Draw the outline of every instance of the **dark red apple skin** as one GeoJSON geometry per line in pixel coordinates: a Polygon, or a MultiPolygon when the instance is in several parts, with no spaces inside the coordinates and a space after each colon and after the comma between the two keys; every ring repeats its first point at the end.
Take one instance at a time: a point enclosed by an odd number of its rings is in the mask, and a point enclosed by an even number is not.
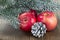
{"type": "Polygon", "coordinates": [[[31,13],[36,17],[37,17],[37,13],[36,10],[30,9],[30,13],[31,13]]]}
{"type": "Polygon", "coordinates": [[[26,12],[24,13],[19,15],[18,17],[20,24],[20,29],[24,31],[29,32],[31,30],[31,26],[36,22],[36,17],[34,16],[34,12],[28,11],[30,12],[26,12]]]}
{"type": "Polygon", "coordinates": [[[37,17],[37,21],[40,22],[44,22],[42,23],[46,24],[47,31],[51,31],[55,29],[57,25],[57,19],[55,15],[56,14],[50,11],[43,11],[45,12],[41,12],[37,17]]]}

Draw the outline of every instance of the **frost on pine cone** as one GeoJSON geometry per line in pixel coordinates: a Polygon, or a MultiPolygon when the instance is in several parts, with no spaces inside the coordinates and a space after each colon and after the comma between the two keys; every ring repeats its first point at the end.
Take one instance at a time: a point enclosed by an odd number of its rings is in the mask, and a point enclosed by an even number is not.
{"type": "Polygon", "coordinates": [[[41,37],[42,36],[43,37],[46,32],[47,29],[46,28],[45,24],[42,23],[42,22],[38,22],[34,24],[31,29],[31,34],[32,32],[33,36],[37,37],[41,37]]]}

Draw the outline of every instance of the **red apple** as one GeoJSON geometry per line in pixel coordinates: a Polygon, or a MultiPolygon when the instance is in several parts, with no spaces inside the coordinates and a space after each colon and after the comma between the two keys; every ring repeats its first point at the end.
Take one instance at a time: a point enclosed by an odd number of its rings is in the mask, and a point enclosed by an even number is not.
{"type": "Polygon", "coordinates": [[[40,22],[44,22],[42,23],[46,24],[47,31],[51,31],[55,29],[57,25],[57,19],[54,13],[50,11],[43,11],[45,12],[41,12],[37,17],[37,21],[40,22]]]}
{"type": "Polygon", "coordinates": [[[33,11],[29,11],[24,13],[23,13],[18,16],[18,17],[20,24],[20,29],[24,31],[28,31],[27,32],[31,30],[31,26],[36,22],[36,19],[34,15],[33,16],[34,12],[35,11],[31,12],[33,11]]]}

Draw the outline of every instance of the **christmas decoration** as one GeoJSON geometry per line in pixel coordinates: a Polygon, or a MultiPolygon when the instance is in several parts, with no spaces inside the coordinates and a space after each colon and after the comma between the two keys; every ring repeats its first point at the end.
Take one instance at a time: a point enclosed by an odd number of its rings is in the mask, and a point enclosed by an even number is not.
{"type": "Polygon", "coordinates": [[[20,29],[22,29],[24,31],[30,31],[31,30],[31,26],[36,22],[36,19],[34,13],[36,12],[32,11],[27,11],[29,12],[25,12],[19,15],[18,17],[20,24],[20,29]]]}
{"type": "MultiPolygon", "coordinates": [[[[60,3],[56,3],[56,2],[54,2],[54,0],[0,0],[0,16],[2,16],[7,19],[8,22],[8,20],[15,29],[19,29],[20,30],[20,29],[24,31],[31,31],[31,27],[35,25],[33,25],[36,21],[37,20],[37,22],[41,22],[44,23],[46,25],[47,31],[51,31],[51,30],[55,29],[57,24],[57,20],[54,14],[55,12],[57,12],[58,10],[60,10],[60,3]],[[48,11],[47,13],[50,15],[51,14],[52,16],[51,17],[49,16],[48,18],[46,14],[46,17],[41,14],[45,14],[44,11],[48,11]],[[49,11],[52,11],[52,12],[49,12],[49,11]],[[40,14],[41,11],[42,13],[40,14]],[[39,16],[37,17],[37,15],[39,16]],[[25,16],[27,17],[25,18],[25,16]],[[42,17],[41,19],[40,17],[42,17]],[[56,21],[55,23],[54,21],[56,21]],[[26,27],[25,29],[24,27],[26,27]],[[54,13],[51,13],[54,12],[54,13]],[[39,18],[37,19],[37,18],[39,18]],[[45,19],[47,19],[45,20],[45,19]],[[22,21],[22,20],[24,20],[22,21]],[[28,20],[26,21],[26,20],[28,20]],[[31,22],[31,21],[33,21],[31,22]],[[27,24],[25,25],[25,24],[27,24]],[[30,25],[28,26],[28,25],[30,25]],[[27,18],[27,19],[26,18],[27,18]],[[26,19],[26,20],[25,20],[26,19]],[[27,21],[28,21],[28,22],[27,21]],[[23,25],[22,25],[23,24],[23,25]]],[[[38,37],[41,37],[37,35],[38,37]]],[[[43,33],[43,35],[45,34],[43,33]]],[[[42,34],[40,33],[42,35],[42,34]]],[[[38,24],[38,23],[37,23],[38,24]]],[[[37,26],[38,27],[38,26],[37,26]]],[[[33,33],[32,33],[33,34],[33,33]]]]}
{"type": "Polygon", "coordinates": [[[33,26],[32,24],[31,34],[32,32],[33,36],[37,37],[41,37],[42,36],[43,37],[46,32],[47,29],[46,28],[45,24],[44,24],[41,22],[37,22],[36,24],[35,22],[33,26]]]}
{"type": "MultiPolygon", "coordinates": [[[[58,10],[60,10],[60,4],[58,2],[58,4],[52,0],[0,0],[0,15],[6,18],[8,19],[6,20],[9,20],[12,26],[17,29],[18,28],[20,27],[18,27],[19,23],[17,18],[19,14],[30,10],[31,9],[35,10],[40,13],[42,11],[46,11],[47,10],[55,12],[58,10]]],[[[38,13],[37,12],[37,14],[38,14],[38,13]]]]}
{"type": "Polygon", "coordinates": [[[57,25],[57,19],[54,13],[50,11],[45,11],[43,12],[42,12],[38,15],[37,20],[38,22],[42,22],[46,24],[47,30],[47,31],[51,31],[55,29],[57,25]]]}

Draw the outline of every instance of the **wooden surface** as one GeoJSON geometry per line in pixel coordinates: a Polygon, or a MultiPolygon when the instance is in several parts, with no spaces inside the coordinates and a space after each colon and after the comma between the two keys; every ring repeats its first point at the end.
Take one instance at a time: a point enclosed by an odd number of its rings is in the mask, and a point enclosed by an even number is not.
{"type": "Polygon", "coordinates": [[[54,31],[48,32],[47,32],[45,36],[41,38],[36,38],[31,35],[31,33],[25,33],[21,31],[15,29],[10,25],[9,24],[9,23],[4,20],[4,19],[0,17],[0,40],[60,40],[60,12],[57,12],[56,15],[58,20],[58,24],[56,29],[54,31]]]}

